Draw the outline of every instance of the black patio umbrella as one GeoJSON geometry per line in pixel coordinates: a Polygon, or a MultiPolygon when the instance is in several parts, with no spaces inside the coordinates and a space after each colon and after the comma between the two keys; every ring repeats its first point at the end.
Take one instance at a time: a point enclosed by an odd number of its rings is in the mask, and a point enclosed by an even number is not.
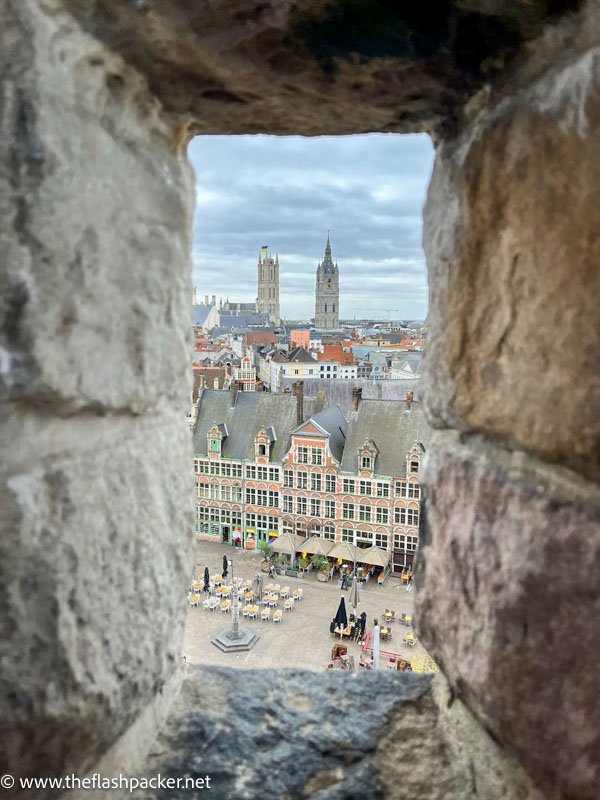
{"type": "Polygon", "coordinates": [[[227,576],[228,572],[228,565],[227,556],[225,555],[223,556],[223,560],[222,577],[224,578],[227,576]]]}
{"type": "Polygon", "coordinates": [[[360,616],[358,621],[359,631],[359,635],[361,639],[364,634],[366,626],[366,613],[363,611],[360,616]]]}
{"type": "Polygon", "coordinates": [[[347,626],[347,615],[344,598],[342,596],[340,602],[336,616],[334,617],[334,621],[337,626],[344,628],[347,626]]]}
{"type": "Polygon", "coordinates": [[[210,581],[209,570],[207,566],[206,565],[204,572],[204,592],[208,594],[210,587],[210,581]]]}

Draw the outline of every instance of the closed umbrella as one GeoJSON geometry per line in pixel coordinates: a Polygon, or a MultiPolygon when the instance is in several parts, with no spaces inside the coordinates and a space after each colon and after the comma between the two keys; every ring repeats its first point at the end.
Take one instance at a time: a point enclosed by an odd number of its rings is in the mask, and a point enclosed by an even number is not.
{"type": "Polygon", "coordinates": [[[228,573],[228,565],[227,556],[225,555],[223,556],[223,560],[222,577],[225,579],[228,573]]]}
{"type": "Polygon", "coordinates": [[[210,589],[210,581],[209,570],[207,566],[206,565],[204,572],[204,593],[208,593],[210,589]]]}
{"type": "Polygon", "coordinates": [[[360,628],[360,632],[361,640],[364,635],[364,634],[366,627],[366,623],[367,619],[366,612],[363,611],[360,616],[359,621],[360,628]]]}
{"type": "Polygon", "coordinates": [[[262,581],[262,576],[259,572],[255,577],[253,584],[253,588],[255,596],[258,600],[262,600],[262,588],[263,590],[262,581]]]}
{"type": "Polygon", "coordinates": [[[340,602],[337,613],[334,619],[334,621],[338,627],[346,628],[347,624],[347,615],[344,598],[340,598],[340,602]]]}
{"type": "Polygon", "coordinates": [[[352,606],[354,613],[357,607],[360,603],[358,584],[356,577],[354,574],[351,585],[349,597],[349,602],[352,606]]]}

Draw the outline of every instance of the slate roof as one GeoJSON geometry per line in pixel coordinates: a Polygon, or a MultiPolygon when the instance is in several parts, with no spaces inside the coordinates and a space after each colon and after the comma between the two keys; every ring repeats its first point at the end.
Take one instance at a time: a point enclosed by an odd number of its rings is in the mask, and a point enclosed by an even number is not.
{"type": "MultiPolygon", "coordinates": [[[[289,449],[291,432],[297,427],[297,404],[296,397],[290,394],[275,394],[259,392],[238,392],[235,407],[231,407],[231,392],[205,389],[200,400],[198,416],[193,435],[194,451],[196,455],[207,455],[207,432],[213,423],[225,424],[229,433],[222,446],[222,455],[227,458],[255,460],[254,439],[259,429],[273,427],[276,440],[272,446],[270,456],[272,461],[280,462],[289,449]]],[[[315,407],[315,398],[304,398],[305,419],[312,415],[315,407]]]]}
{"type": "Polygon", "coordinates": [[[198,326],[204,325],[205,322],[209,314],[214,307],[213,305],[198,304],[193,307],[193,325],[198,326]]]}
{"type": "Polygon", "coordinates": [[[229,314],[219,314],[219,329],[227,329],[231,328],[242,329],[252,326],[259,326],[268,325],[270,321],[268,312],[253,313],[249,312],[241,315],[229,314]]]}
{"type": "Polygon", "coordinates": [[[392,359],[392,363],[400,367],[405,363],[407,363],[412,371],[417,374],[420,374],[422,358],[423,354],[420,352],[400,352],[392,359]]]}
{"type": "Polygon", "coordinates": [[[340,463],[342,459],[346,437],[348,424],[340,408],[335,406],[323,410],[313,415],[311,419],[330,434],[329,441],[330,448],[333,455],[340,463]]]}
{"type": "MultiPolygon", "coordinates": [[[[414,379],[401,380],[391,379],[380,380],[364,379],[336,379],[304,378],[304,398],[317,396],[320,392],[324,392],[328,399],[328,406],[333,407],[338,405],[344,413],[350,412],[352,401],[352,389],[356,387],[362,388],[362,399],[395,400],[405,400],[407,390],[411,389],[414,394],[414,400],[422,399],[424,381],[416,376],[414,379]]],[[[282,381],[282,390],[290,386],[295,380],[290,377],[285,377],[282,381]]]]}
{"type": "Polygon", "coordinates": [[[307,350],[302,347],[296,347],[289,352],[288,359],[289,363],[312,363],[316,361],[311,354],[307,350]]]}
{"type": "Polygon", "coordinates": [[[358,452],[368,438],[376,444],[379,451],[375,464],[375,474],[390,476],[404,476],[406,472],[406,455],[415,442],[422,443],[427,450],[432,434],[432,430],[426,421],[424,412],[420,404],[414,404],[408,413],[405,409],[405,403],[400,401],[362,400],[357,411],[350,414],[345,447],[341,468],[343,472],[356,473],[358,452]]]}

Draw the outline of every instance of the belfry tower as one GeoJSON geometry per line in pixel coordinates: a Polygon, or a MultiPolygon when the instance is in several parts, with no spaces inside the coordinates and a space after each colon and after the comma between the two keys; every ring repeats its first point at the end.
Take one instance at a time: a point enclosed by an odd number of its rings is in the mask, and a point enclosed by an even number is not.
{"type": "Polygon", "coordinates": [[[329,330],[338,328],[339,324],[339,271],[338,264],[333,262],[331,254],[331,246],[328,232],[324,260],[317,266],[316,281],[315,328],[329,330]]]}
{"type": "Polygon", "coordinates": [[[268,253],[268,249],[264,248],[259,255],[257,269],[258,267],[256,310],[258,313],[265,312],[269,313],[271,323],[278,325],[280,321],[279,280],[279,264],[278,255],[273,259],[268,253]]]}

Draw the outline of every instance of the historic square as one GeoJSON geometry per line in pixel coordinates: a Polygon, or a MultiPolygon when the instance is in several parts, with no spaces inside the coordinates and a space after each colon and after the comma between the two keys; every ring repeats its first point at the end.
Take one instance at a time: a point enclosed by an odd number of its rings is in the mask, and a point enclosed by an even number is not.
{"type": "MultiPolygon", "coordinates": [[[[292,612],[284,610],[281,624],[260,621],[260,613],[255,620],[239,619],[244,627],[260,634],[259,642],[251,650],[241,653],[224,653],[211,644],[210,636],[231,623],[231,614],[204,609],[201,605],[188,608],[184,638],[183,653],[186,662],[237,667],[241,669],[295,667],[323,672],[330,661],[332,647],[340,642],[348,647],[348,653],[353,656],[357,670],[362,651],[359,644],[329,633],[330,623],[338,608],[340,598],[344,597],[348,615],[352,612],[349,589],[341,592],[337,581],[319,582],[315,572],[310,572],[302,579],[277,575],[272,579],[266,574],[262,575],[264,583],[274,582],[290,588],[290,595],[295,588],[303,589],[303,599],[295,604],[292,612]]],[[[402,613],[413,615],[413,590],[408,591],[399,578],[389,577],[383,587],[372,581],[359,592],[359,603],[356,613],[367,612],[367,629],[373,630],[373,621],[377,618],[384,627],[383,613],[386,609],[395,610],[397,621],[390,624],[391,639],[381,643],[380,669],[389,667],[390,657],[382,653],[398,654],[401,658],[423,660],[426,654],[417,638],[414,647],[402,643],[403,637],[413,631],[412,625],[406,626],[398,621],[402,613]]],[[[201,583],[205,565],[211,574],[220,573],[224,554],[233,563],[233,576],[252,581],[261,568],[262,556],[255,551],[240,550],[229,545],[207,542],[197,542],[195,575],[201,583]]],[[[284,603],[280,601],[277,608],[284,609],[284,603]]],[[[205,594],[200,589],[199,593],[204,600],[205,594]]]]}

